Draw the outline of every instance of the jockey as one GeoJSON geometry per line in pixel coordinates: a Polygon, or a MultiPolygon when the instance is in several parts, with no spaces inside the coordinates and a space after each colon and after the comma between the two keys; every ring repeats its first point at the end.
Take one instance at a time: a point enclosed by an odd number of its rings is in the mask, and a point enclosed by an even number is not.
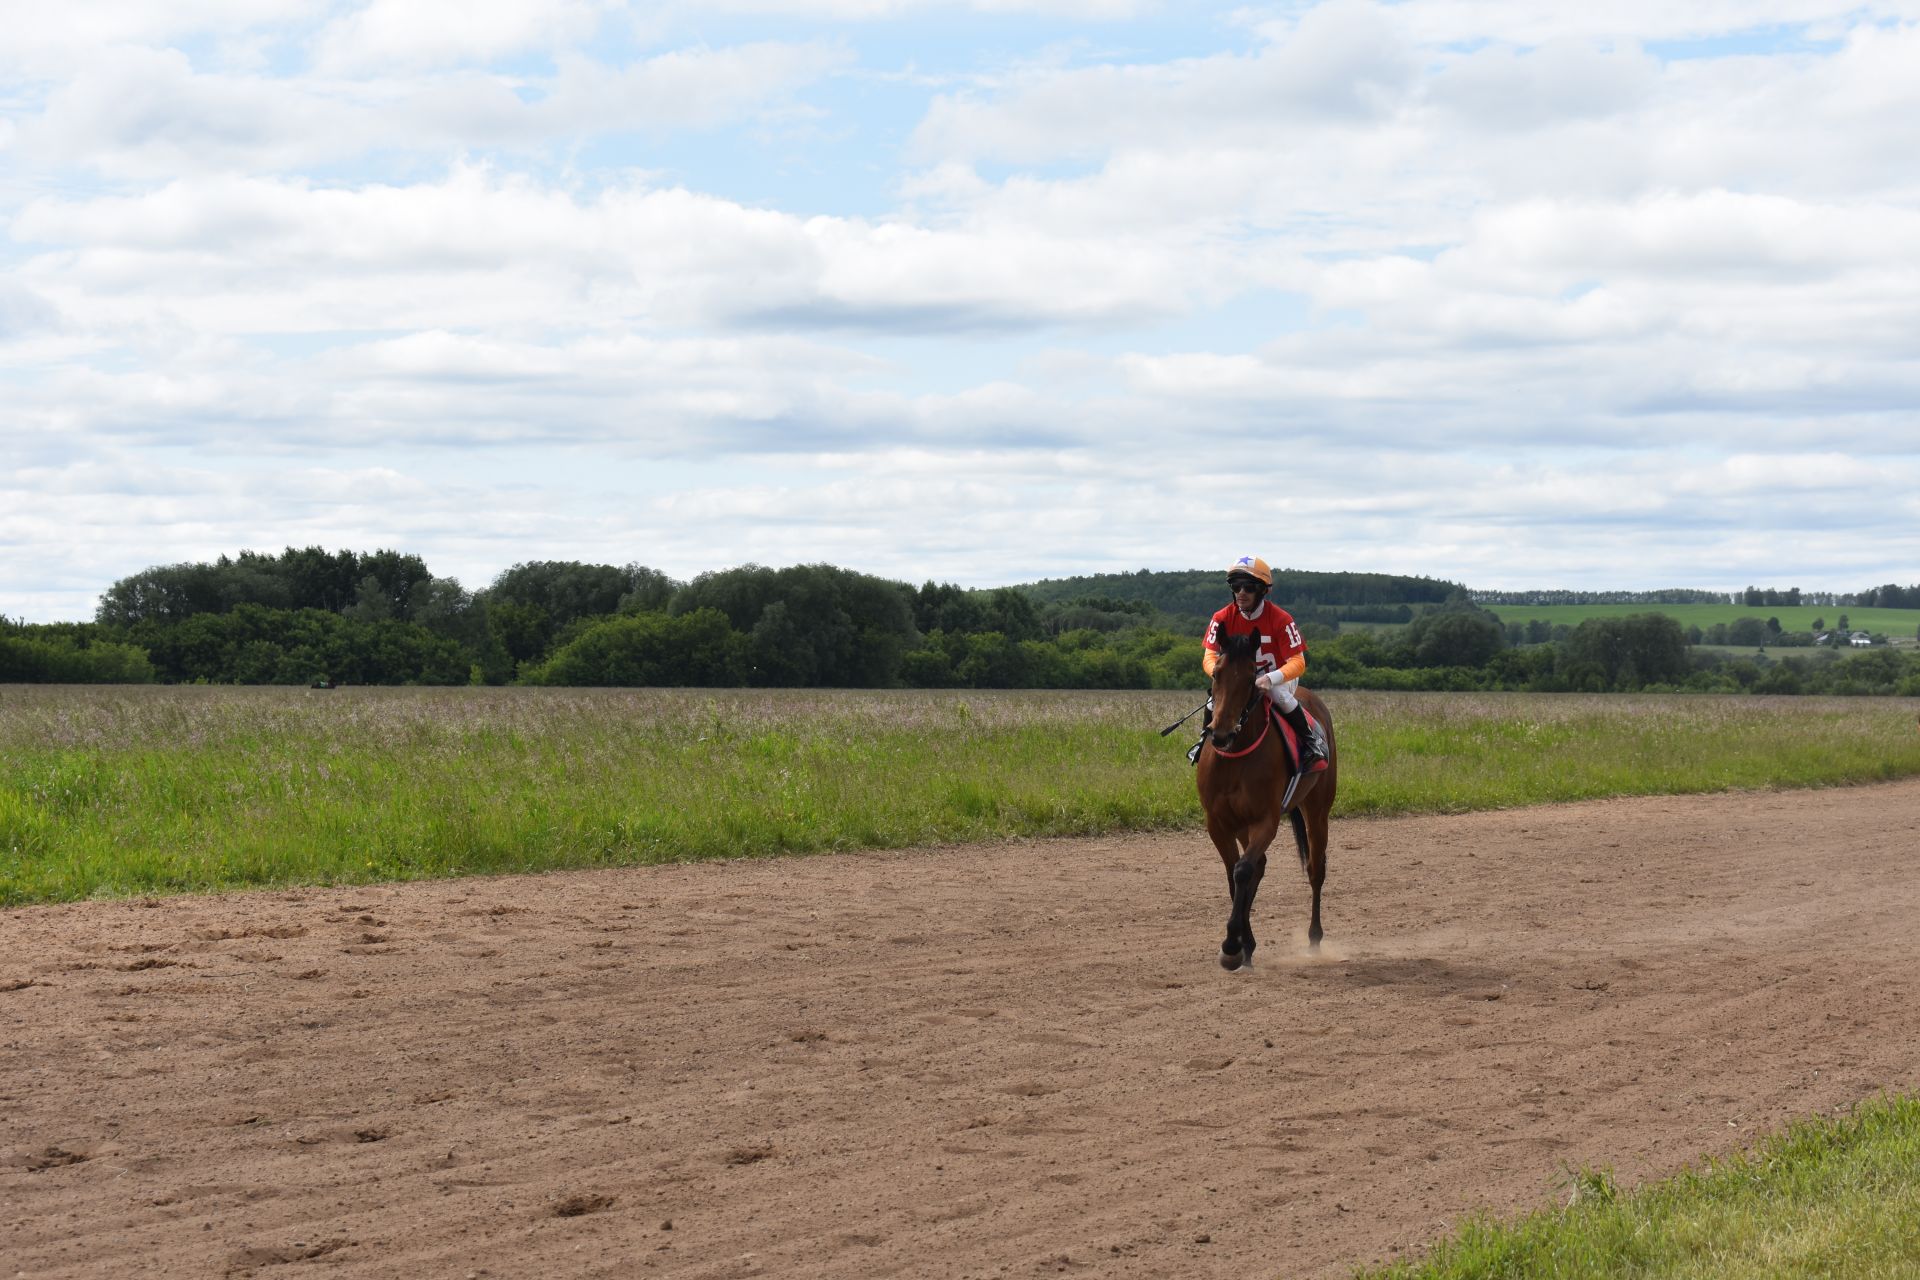
{"type": "Polygon", "coordinates": [[[1213,615],[1203,638],[1203,669],[1210,678],[1220,658],[1220,640],[1227,635],[1253,633],[1259,635],[1256,684],[1268,697],[1294,731],[1300,747],[1300,771],[1326,759],[1326,747],[1317,726],[1311,725],[1294,692],[1306,668],[1305,645],[1293,616],[1266,599],[1273,581],[1268,563],[1258,557],[1242,556],[1229,566],[1227,580],[1233,600],[1213,615]]]}

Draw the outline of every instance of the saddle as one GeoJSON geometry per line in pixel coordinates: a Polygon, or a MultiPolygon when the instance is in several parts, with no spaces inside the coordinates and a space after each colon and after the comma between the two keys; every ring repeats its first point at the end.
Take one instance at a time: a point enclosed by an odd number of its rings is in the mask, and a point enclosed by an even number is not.
{"type": "MultiPolygon", "coordinates": [[[[1269,713],[1273,726],[1279,730],[1288,756],[1289,768],[1298,774],[1301,753],[1297,735],[1291,725],[1270,707],[1269,713]]],[[[1323,755],[1305,772],[1316,773],[1324,771],[1330,763],[1325,757],[1325,732],[1317,718],[1303,706],[1302,710],[1315,737],[1319,739],[1323,755]]]]}

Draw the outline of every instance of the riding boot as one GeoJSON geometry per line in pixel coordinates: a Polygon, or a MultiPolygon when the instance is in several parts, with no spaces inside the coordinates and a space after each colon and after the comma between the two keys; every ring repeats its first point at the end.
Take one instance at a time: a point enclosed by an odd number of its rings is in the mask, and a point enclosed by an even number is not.
{"type": "Polygon", "coordinates": [[[1295,733],[1300,749],[1299,767],[1303,773],[1316,763],[1327,759],[1326,747],[1318,726],[1311,724],[1303,707],[1296,703],[1293,710],[1280,712],[1295,733]]]}
{"type": "Polygon", "coordinates": [[[1205,705],[1200,733],[1198,738],[1187,754],[1190,765],[1197,765],[1197,761],[1206,741],[1210,730],[1213,708],[1211,696],[1205,705]]]}

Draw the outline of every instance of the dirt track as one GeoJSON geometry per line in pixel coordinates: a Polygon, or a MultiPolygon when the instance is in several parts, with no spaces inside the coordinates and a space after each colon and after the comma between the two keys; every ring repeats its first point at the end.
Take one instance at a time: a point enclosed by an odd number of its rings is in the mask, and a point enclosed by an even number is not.
{"type": "Polygon", "coordinates": [[[1303,887],[1290,860],[1270,874],[1255,917],[1265,945],[1252,976],[1223,974],[1212,959],[1226,911],[1223,873],[1198,834],[36,909],[0,915],[0,1276],[295,1274],[426,1276],[1334,1275],[1431,1238],[1465,1209],[1543,1204],[1563,1166],[1608,1162],[1633,1179],[1741,1145],[1788,1118],[1920,1083],[1920,879],[1913,866],[1920,782],[1848,790],[1611,802],[1458,817],[1335,823],[1322,959],[1302,957],[1303,887]]]}

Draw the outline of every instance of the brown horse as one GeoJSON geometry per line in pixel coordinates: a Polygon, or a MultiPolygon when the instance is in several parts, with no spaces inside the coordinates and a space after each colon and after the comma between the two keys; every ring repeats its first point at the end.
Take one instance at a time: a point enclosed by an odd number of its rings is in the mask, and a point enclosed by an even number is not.
{"type": "Polygon", "coordinates": [[[1232,904],[1219,960],[1228,971],[1250,967],[1256,943],[1250,924],[1251,911],[1283,813],[1289,820],[1312,895],[1309,942],[1316,951],[1323,936],[1320,914],[1330,814],[1336,791],[1338,760],[1331,717],[1322,699],[1304,687],[1296,695],[1325,733],[1328,764],[1324,771],[1301,775],[1294,786],[1292,763],[1282,737],[1282,720],[1255,682],[1256,636],[1226,636],[1212,678],[1213,723],[1197,765],[1196,781],[1210,836],[1225,864],[1232,904]]]}

